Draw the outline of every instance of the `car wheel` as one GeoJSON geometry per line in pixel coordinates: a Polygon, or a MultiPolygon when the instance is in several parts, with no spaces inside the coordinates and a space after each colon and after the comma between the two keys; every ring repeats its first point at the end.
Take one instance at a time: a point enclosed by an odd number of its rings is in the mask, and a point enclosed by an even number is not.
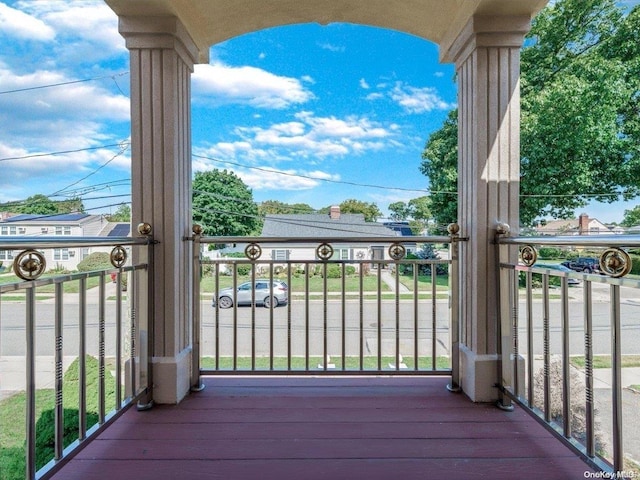
{"type": "Polygon", "coordinates": [[[263,302],[263,304],[265,308],[269,308],[271,304],[271,300],[273,300],[273,307],[275,308],[277,307],[279,303],[277,298],[273,297],[266,297],[263,302]]]}
{"type": "Polygon", "coordinates": [[[219,304],[220,308],[225,309],[229,308],[233,306],[233,301],[230,297],[224,296],[219,298],[219,304]]]}
{"type": "Polygon", "coordinates": [[[588,267],[587,267],[583,269],[583,272],[587,274],[591,274],[592,272],[592,270],[588,267]]]}

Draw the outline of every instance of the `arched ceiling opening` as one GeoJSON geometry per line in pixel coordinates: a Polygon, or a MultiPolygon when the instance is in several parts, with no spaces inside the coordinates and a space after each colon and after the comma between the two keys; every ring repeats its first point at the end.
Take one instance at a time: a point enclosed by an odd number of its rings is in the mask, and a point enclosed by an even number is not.
{"type": "Polygon", "coordinates": [[[381,27],[409,33],[434,42],[440,46],[441,58],[446,60],[446,52],[473,15],[522,15],[533,17],[549,0],[404,0],[400,2],[387,0],[238,0],[231,1],[224,0],[105,0],[119,16],[175,16],[182,22],[199,50],[199,61],[207,64],[209,46],[242,34],[276,26],[316,22],[322,24],[341,22],[381,27]]]}

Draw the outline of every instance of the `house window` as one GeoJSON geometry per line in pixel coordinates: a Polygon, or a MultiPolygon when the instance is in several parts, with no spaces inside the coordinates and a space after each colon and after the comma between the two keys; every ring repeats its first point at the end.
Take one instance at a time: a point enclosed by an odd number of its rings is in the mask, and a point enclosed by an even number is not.
{"type": "Polygon", "coordinates": [[[71,227],[69,226],[56,226],[55,229],[55,235],[71,235],[71,227]]]}
{"type": "Polygon", "coordinates": [[[3,235],[16,235],[17,233],[16,227],[14,226],[2,226],[0,229],[0,234],[3,235]]]}
{"type": "Polygon", "coordinates": [[[336,248],[338,249],[334,249],[334,252],[332,257],[330,258],[333,260],[350,260],[350,249],[346,248],[336,248]]]}
{"type": "Polygon", "coordinates": [[[83,259],[87,258],[90,254],[89,249],[87,248],[83,248],[81,251],[81,259],[83,259]]]}
{"type": "Polygon", "coordinates": [[[287,261],[289,258],[289,250],[285,249],[281,249],[281,250],[274,249],[273,251],[272,249],[272,259],[276,261],[287,261]]]}
{"type": "Polygon", "coordinates": [[[54,249],[54,261],[67,260],[69,260],[69,250],[66,248],[62,249],[54,249]]]}
{"type": "Polygon", "coordinates": [[[13,252],[9,250],[0,250],[0,260],[13,260],[13,252]]]}

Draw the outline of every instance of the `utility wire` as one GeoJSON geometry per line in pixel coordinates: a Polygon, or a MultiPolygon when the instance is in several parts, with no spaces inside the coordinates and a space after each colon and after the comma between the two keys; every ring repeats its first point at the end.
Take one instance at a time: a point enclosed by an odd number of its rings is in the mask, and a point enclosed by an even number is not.
{"type": "Polygon", "coordinates": [[[119,74],[107,75],[99,77],[69,81],[52,84],[43,85],[10,90],[4,91],[0,91],[0,95],[5,94],[15,93],[55,87],[87,82],[105,79],[106,78],[110,78],[115,81],[116,77],[124,76],[130,73],[128,72],[117,73],[119,74]]]}
{"type": "Polygon", "coordinates": [[[76,185],[95,174],[112,162],[114,160],[123,154],[129,147],[129,143],[122,142],[120,145],[120,150],[113,156],[94,170],[85,176],[65,187],[48,196],[55,196],[60,194],[64,192],[70,188],[76,185]]]}
{"type": "Polygon", "coordinates": [[[114,147],[122,148],[123,145],[131,145],[126,142],[119,142],[121,143],[97,146],[71,150],[61,151],[45,153],[33,154],[15,157],[10,157],[0,158],[0,162],[16,160],[22,160],[31,158],[35,158],[49,156],[54,156],[66,154],[71,153],[75,153],[103,149],[114,147]]]}

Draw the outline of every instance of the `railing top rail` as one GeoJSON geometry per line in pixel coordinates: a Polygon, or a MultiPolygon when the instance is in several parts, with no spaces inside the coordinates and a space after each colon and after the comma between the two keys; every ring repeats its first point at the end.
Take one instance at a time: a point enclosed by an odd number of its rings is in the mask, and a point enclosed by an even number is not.
{"type": "Polygon", "coordinates": [[[148,237],[88,237],[66,236],[12,236],[0,237],[0,250],[40,248],[70,248],[85,247],[110,246],[121,245],[119,246],[147,245],[153,241],[148,237]]]}
{"type": "Polygon", "coordinates": [[[612,247],[640,247],[640,235],[586,235],[584,236],[546,236],[524,237],[519,236],[509,237],[510,236],[499,237],[497,241],[501,244],[522,245],[543,245],[566,246],[612,247]]]}
{"type": "Polygon", "coordinates": [[[359,237],[263,237],[259,236],[249,237],[237,236],[203,237],[198,240],[202,243],[222,244],[239,243],[255,243],[262,244],[267,243],[271,244],[276,243],[341,243],[360,244],[391,243],[452,243],[452,237],[448,236],[385,236],[359,237]]]}

